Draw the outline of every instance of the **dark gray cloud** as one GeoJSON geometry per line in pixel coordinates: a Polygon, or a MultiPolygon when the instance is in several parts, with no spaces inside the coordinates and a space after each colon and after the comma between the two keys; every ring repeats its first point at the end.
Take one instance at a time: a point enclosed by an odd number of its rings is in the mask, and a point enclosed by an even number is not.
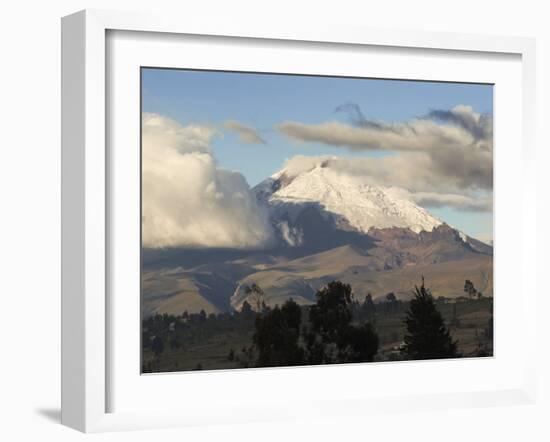
{"type": "Polygon", "coordinates": [[[358,127],[381,130],[387,129],[387,125],[376,121],[367,119],[364,115],[359,105],[353,102],[349,102],[340,105],[336,107],[335,112],[347,114],[351,122],[354,126],[358,127]]]}
{"type": "MultiPolygon", "coordinates": [[[[276,128],[283,134],[297,141],[320,143],[353,151],[387,151],[387,155],[380,157],[345,158],[339,157],[322,159],[327,165],[340,173],[357,176],[372,184],[395,188],[407,193],[407,197],[427,208],[451,207],[465,211],[487,212],[492,210],[493,166],[493,116],[476,113],[471,107],[460,105],[449,110],[435,109],[423,116],[404,122],[385,122],[368,119],[357,104],[350,102],[337,107],[334,112],[347,114],[349,124],[336,121],[329,121],[318,124],[308,124],[292,121],[284,121],[276,128]]],[[[307,160],[300,159],[299,164],[310,164],[307,160]]]]}
{"type": "Polygon", "coordinates": [[[465,107],[459,107],[452,110],[434,109],[421,118],[424,118],[451,124],[458,126],[469,132],[476,140],[486,139],[490,137],[492,138],[492,117],[489,115],[481,114],[477,117],[465,107]]]}
{"type": "Polygon", "coordinates": [[[478,189],[493,190],[493,146],[492,117],[475,113],[471,107],[459,105],[450,110],[432,110],[427,116],[400,123],[391,123],[367,120],[358,105],[349,103],[337,107],[336,112],[345,112],[350,118],[351,124],[332,121],[316,124],[308,124],[292,121],[286,121],[278,125],[278,130],[285,135],[300,142],[314,142],[355,151],[390,151],[395,155],[418,154],[400,166],[399,174],[411,179],[408,185],[409,189],[418,185],[413,178],[420,174],[409,169],[421,166],[428,169],[424,172],[432,175],[434,179],[432,184],[437,187],[448,187],[474,190],[478,189]]]}

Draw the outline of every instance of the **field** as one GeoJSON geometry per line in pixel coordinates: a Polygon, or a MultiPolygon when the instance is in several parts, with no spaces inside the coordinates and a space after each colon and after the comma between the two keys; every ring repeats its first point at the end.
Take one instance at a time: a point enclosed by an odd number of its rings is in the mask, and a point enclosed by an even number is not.
{"type": "MultiPolygon", "coordinates": [[[[143,321],[142,340],[142,372],[146,373],[241,368],[253,365],[255,355],[252,343],[255,330],[255,312],[234,313],[210,314],[157,315],[143,321]]],[[[493,352],[492,322],[493,298],[483,297],[479,299],[450,299],[438,298],[436,304],[453,338],[458,341],[458,349],[463,357],[492,356],[493,352]]],[[[379,349],[375,361],[403,360],[400,350],[406,330],[404,320],[409,305],[409,301],[377,302],[375,312],[370,319],[379,337],[379,349]]],[[[302,306],[302,322],[307,321],[309,306],[302,306]]],[[[353,319],[358,322],[365,318],[353,319]]]]}

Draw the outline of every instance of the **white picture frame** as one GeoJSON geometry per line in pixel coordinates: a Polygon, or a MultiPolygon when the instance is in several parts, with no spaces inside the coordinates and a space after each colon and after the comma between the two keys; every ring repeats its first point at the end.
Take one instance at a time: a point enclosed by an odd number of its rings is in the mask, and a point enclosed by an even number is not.
{"type": "MultiPolygon", "coordinates": [[[[277,403],[270,408],[256,409],[248,398],[234,398],[234,408],[225,410],[212,404],[212,413],[208,414],[199,406],[194,413],[173,407],[134,411],[111,411],[109,404],[109,393],[113,387],[109,374],[113,356],[110,352],[109,329],[112,320],[109,297],[109,246],[113,231],[108,228],[112,200],[110,195],[107,121],[109,117],[107,64],[109,55],[107,37],[109,32],[147,32],[165,36],[184,35],[279,41],[289,44],[302,42],[356,46],[374,46],[380,49],[393,48],[467,52],[483,58],[483,54],[510,54],[521,58],[521,157],[522,163],[521,212],[518,216],[521,233],[521,289],[522,328],[525,338],[534,336],[536,311],[535,265],[527,259],[536,256],[536,199],[534,171],[535,42],[527,38],[380,30],[309,24],[299,27],[281,24],[251,23],[213,23],[192,18],[170,17],[106,11],[87,10],[63,18],[62,25],[62,355],[62,424],[87,432],[280,419],[291,417],[326,416],[334,411],[329,404],[338,402],[339,413],[363,415],[372,411],[448,408],[534,402],[536,395],[536,364],[535,339],[527,339],[521,358],[521,373],[502,388],[481,389],[471,391],[377,396],[376,400],[368,396],[315,398],[308,409],[277,403]]],[[[201,373],[194,382],[204,382],[208,376],[218,380],[230,373],[201,373]]],[[[243,375],[243,370],[231,374],[232,380],[243,375]]],[[[331,367],[332,374],[324,374],[330,376],[343,368],[331,367]]],[[[284,369],[285,376],[297,369],[284,369]]],[[[433,365],[425,368],[434,371],[433,365]]]]}

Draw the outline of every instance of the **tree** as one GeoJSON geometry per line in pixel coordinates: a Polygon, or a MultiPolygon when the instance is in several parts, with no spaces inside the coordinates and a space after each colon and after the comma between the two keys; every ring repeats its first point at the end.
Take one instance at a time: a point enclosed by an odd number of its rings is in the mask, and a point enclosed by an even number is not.
{"type": "Polygon", "coordinates": [[[397,308],[397,299],[394,293],[392,292],[391,292],[386,295],[386,301],[389,308],[387,309],[390,311],[395,311],[397,308]]]}
{"type": "Polygon", "coordinates": [[[375,332],[371,324],[367,323],[358,327],[352,326],[347,326],[343,331],[341,337],[341,341],[337,344],[339,349],[338,354],[339,362],[372,362],[377,352],[379,343],[378,335],[375,332]]]}
{"type": "Polygon", "coordinates": [[[324,363],[369,362],[373,360],[378,350],[378,337],[369,323],[359,326],[352,325],[352,309],[354,302],[351,286],[339,281],[333,281],[317,292],[317,303],[310,308],[309,318],[312,329],[305,333],[305,340],[308,351],[308,361],[315,364],[324,363]]]}
{"type": "Polygon", "coordinates": [[[352,317],[351,307],[353,299],[350,285],[337,281],[333,281],[317,292],[317,303],[310,308],[309,318],[314,332],[320,335],[323,341],[328,342],[336,342],[338,336],[346,326],[350,324],[352,317]]]}
{"type": "Polygon", "coordinates": [[[249,302],[245,300],[242,305],[241,310],[242,317],[245,319],[250,319],[254,317],[254,313],[251,306],[249,302]]]}
{"type": "Polygon", "coordinates": [[[163,339],[159,336],[155,336],[152,341],[152,342],[151,346],[152,350],[157,358],[164,350],[164,343],[163,339]]]}
{"type": "Polygon", "coordinates": [[[456,306],[457,306],[456,302],[455,302],[452,307],[452,316],[450,321],[450,325],[454,327],[459,327],[460,325],[460,320],[457,313],[457,309],[456,306]]]}
{"type": "Polygon", "coordinates": [[[233,348],[231,348],[229,353],[228,355],[228,359],[231,363],[232,362],[235,360],[235,353],[233,348]]]}
{"type": "Polygon", "coordinates": [[[258,351],[257,366],[271,366],[298,365],[304,363],[304,350],[300,347],[298,343],[300,335],[301,313],[300,307],[291,298],[285,302],[281,309],[277,306],[273,309],[265,311],[262,315],[257,315],[255,325],[255,332],[253,336],[253,342],[258,351]]]}
{"type": "Polygon", "coordinates": [[[475,288],[473,283],[469,280],[465,280],[464,291],[464,292],[468,293],[468,295],[470,299],[474,298],[477,294],[477,290],[475,288]]]}
{"type": "Polygon", "coordinates": [[[404,340],[403,354],[409,359],[434,359],[460,357],[460,355],[457,351],[457,342],[453,341],[440,313],[436,308],[432,295],[425,287],[423,278],[421,288],[415,287],[414,298],[411,300],[409,309],[405,320],[407,331],[404,340]]]}
{"type": "Polygon", "coordinates": [[[265,309],[266,305],[265,304],[265,294],[259,285],[254,283],[250,286],[246,286],[245,291],[246,294],[251,303],[252,308],[257,312],[260,312],[265,309]]]}
{"type": "Polygon", "coordinates": [[[372,296],[370,293],[368,293],[361,307],[361,312],[363,317],[368,321],[372,323],[375,319],[376,309],[372,296]]]}
{"type": "Polygon", "coordinates": [[[494,328],[493,323],[494,322],[493,315],[490,315],[492,316],[488,319],[487,324],[484,330],[484,331],[486,338],[492,341],[494,332],[493,329],[494,328]]]}

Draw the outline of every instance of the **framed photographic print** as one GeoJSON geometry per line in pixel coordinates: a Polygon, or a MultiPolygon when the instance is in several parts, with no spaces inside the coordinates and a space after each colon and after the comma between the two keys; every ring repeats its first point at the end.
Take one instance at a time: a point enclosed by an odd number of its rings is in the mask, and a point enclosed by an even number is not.
{"type": "Polygon", "coordinates": [[[418,408],[448,408],[530,402],[534,394],[534,267],[527,265],[535,247],[532,181],[533,43],[530,39],[312,27],[296,29],[235,24],[224,27],[135,14],[87,11],[63,18],[63,366],[62,421],[85,432],[329,415],[337,405],[338,413],[363,415],[372,411],[418,408]]]}
{"type": "Polygon", "coordinates": [[[493,85],[282,74],[170,69],[141,67],[142,118],[141,134],[142,226],[141,307],[142,316],[142,373],[199,370],[493,356],[493,253],[492,249],[493,119],[493,85]],[[356,97],[366,102],[371,118],[357,102],[337,102],[342,97],[356,97]]]}

